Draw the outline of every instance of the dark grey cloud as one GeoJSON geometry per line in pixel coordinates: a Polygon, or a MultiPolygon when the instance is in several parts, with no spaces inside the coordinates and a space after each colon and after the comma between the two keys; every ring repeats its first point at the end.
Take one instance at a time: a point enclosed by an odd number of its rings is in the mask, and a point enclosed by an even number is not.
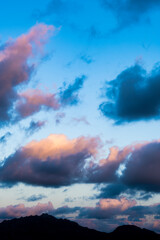
{"type": "Polygon", "coordinates": [[[63,106],[72,105],[77,105],[79,101],[79,97],[78,94],[79,90],[83,87],[84,81],[85,81],[87,77],[84,75],[80,76],[82,77],[77,77],[74,82],[75,83],[73,83],[69,85],[67,87],[65,82],[64,87],[60,88],[59,96],[60,98],[60,102],[63,106]]]}
{"type": "Polygon", "coordinates": [[[115,198],[119,197],[119,195],[127,191],[128,188],[125,186],[126,185],[113,183],[106,186],[103,186],[100,190],[100,194],[97,196],[100,198],[115,198]]]}
{"type": "Polygon", "coordinates": [[[45,196],[47,195],[42,194],[34,195],[36,194],[33,195],[29,197],[24,199],[28,202],[32,202],[41,200],[47,197],[45,196]]]}
{"type": "Polygon", "coordinates": [[[108,10],[109,9],[112,11],[115,16],[117,20],[117,28],[115,28],[115,30],[119,30],[123,28],[128,27],[129,25],[137,23],[146,15],[147,18],[146,12],[147,14],[151,9],[156,8],[160,8],[160,0],[116,0],[115,1],[109,0],[100,0],[102,6],[108,10]]]}
{"type": "Polygon", "coordinates": [[[125,210],[125,214],[129,216],[127,217],[131,220],[135,219],[136,218],[140,219],[141,218],[145,218],[145,215],[159,215],[160,213],[160,204],[156,204],[154,205],[144,206],[140,205],[134,206],[125,210]]]}
{"type": "Polygon", "coordinates": [[[117,198],[121,196],[126,195],[131,198],[135,198],[134,199],[146,201],[153,197],[153,193],[148,192],[136,189],[136,187],[126,186],[125,184],[119,183],[110,183],[112,184],[107,184],[107,185],[100,188],[100,193],[97,195],[95,196],[98,198],[117,198]]]}
{"type": "Polygon", "coordinates": [[[88,170],[87,168],[87,173],[86,182],[101,184],[99,183],[108,184],[100,188],[101,192],[99,197],[111,198],[115,198],[121,194],[125,194],[133,196],[138,199],[145,200],[150,197],[155,193],[160,193],[160,177],[159,173],[160,163],[159,159],[160,157],[160,142],[158,139],[157,141],[149,142],[127,146],[120,150],[118,148],[112,147],[110,150],[109,156],[105,159],[103,159],[97,164],[92,164],[88,170]]]}
{"type": "Polygon", "coordinates": [[[139,149],[135,149],[129,157],[128,162],[127,160],[126,165],[123,173],[120,179],[125,185],[130,187],[134,187],[141,190],[153,192],[160,192],[160,177],[159,173],[160,165],[160,142],[154,142],[146,144],[139,149]]]}
{"type": "Polygon", "coordinates": [[[62,206],[64,207],[60,207],[56,209],[52,210],[51,214],[56,215],[62,215],[75,213],[81,209],[81,207],[74,207],[62,206]]]}
{"type": "Polygon", "coordinates": [[[103,115],[108,118],[113,119],[116,124],[121,124],[125,122],[129,122],[141,120],[160,119],[160,97],[159,93],[160,89],[160,68],[158,63],[150,73],[147,73],[145,69],[137,64],[129,68],[128,68],[119,74],[116,79],[112,80],[113,81],[106,82],[106,95],[107,101],[100,104],[99,108],[103,115]]]}

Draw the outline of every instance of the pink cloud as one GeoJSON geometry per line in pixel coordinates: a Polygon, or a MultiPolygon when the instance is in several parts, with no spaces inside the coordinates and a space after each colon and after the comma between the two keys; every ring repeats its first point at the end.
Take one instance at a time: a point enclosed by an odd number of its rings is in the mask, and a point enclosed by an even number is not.
{"type": "Polygon", "coordinates": [[[0,91],[0,109],[1,113],[0,120],[3,121],[10,120],[11,116],[9,114],[9,110],[11,110],[15,101],[16,101],[18,97],[16,87],[29,81],[32,73],[34,70],[36,62],[36,58],[40,55],[41,56],[43,51],[43,47],[51,33],[55,30],[53,26],[48,26],[44,24],[38,24],[33,27],[30,30],[27,34],[22,35],[15,40],[11,40],[7,42],[5,46],[0,52],[0,82],[1,86],[0,91]]]}
{"type": "Polygon", "coordinates": [[[7,219],[21,217],[33,215],[39,215],[45,212],[45,213],[48,212],[52,211],[54,209],[52,203],[50,202],[46,203],[39,203],[35,206],[29,207],[25,207],[25,205],[23,204],[14,205],[10,205],[6,207],[0,208],[0,219],[7,219]]]}
{"type": "Polygon", "coordinates": [[[22,117],[26,117],[31,115],[39,111],[44,107],[45,107],[48,109],[58,110],[60,107],[60,106],[57,99],[55,94],[47,93],[45,93],[38,89],[32,89],[28,90],[19,94],[19,99],[16,105],[16,110],[19,114],[22,117]]]}
{"type": "Polygon", "coordinates": [[[127,209],[136,205],[136,201],[134,200],[128,200],[127,198],[123,197],[119,199],[101,199],[99,203],[98,202],[98,207],[100,207],[100,208],[105,210],[110,209],[115,209],[117,208],[121,210],[122,211],[126,210],[127,209]]]}
{"type": "Polygon", "coordinates": [[[79,216],[80,218],[84,217],[85,218],[104,219],[109,219],[113,218],[113,217],[121,214],[128,209],[136,205],[137,204],[135,200],[130,200],[124,197],[119,198],[121,199],[102,199],[97,203],[96,207],[88,207],[81,209],[79,216]]]}

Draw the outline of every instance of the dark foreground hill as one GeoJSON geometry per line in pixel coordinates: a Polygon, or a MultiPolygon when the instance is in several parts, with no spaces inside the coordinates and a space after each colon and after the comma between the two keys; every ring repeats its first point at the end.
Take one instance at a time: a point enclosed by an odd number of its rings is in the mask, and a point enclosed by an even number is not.
{"type": "Polygon", "coordinates": [[[130,240],[134,239],[137,240],[141,239],[148,240],[156,240],[160,239],[160,235],[146,229],[142,229],[135,226],[130,226],[128,225],[119,227],[111,233],[105,233],[83,227],[72,221],[64,219],[58,219],[54,217],[47,214],[43,214],[40,216],[33,216],[10,220],[0,223],[0,240],[38,240],[42,239],[47,240],[76,239],[91,240],[95,239],[100,240],[106,239],[107,240],[117,240],[126,239],[130,240]]]}

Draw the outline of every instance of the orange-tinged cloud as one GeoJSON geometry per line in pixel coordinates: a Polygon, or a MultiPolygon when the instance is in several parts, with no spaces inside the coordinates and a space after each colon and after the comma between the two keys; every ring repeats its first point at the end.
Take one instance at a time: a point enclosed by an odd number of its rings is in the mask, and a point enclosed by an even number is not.
{"type": "Polygon", "coordinates": [[[97,138],[92,138],[80,137],[75,139],[69,140],[65,135],[61,134],[51,134],[45,139],[40,140],[42,141],[33,141],[28,144],[24,147],[24,152],[29,156],[43,160],[47,160],[47,158],[51,158],[60,159],[59,160],[67,155],[75,155],[80,152],[86,151],[92,155],[92,156],[96,155],[97,151],[97,147],[99,143],[100,140],[97,138]]]}
{"type": "Polygon", "coordinates": [[[130,207],[132,207],[136,205],[136,201],[134,200],[128,200],[127,198],[123,197],[119,199],[101,199],[98,205],[101,208],[105,210],[110,209],[118,208],[122,211],[123,211],[129,208],[130,207]]]}
{"type": "Polygon", "coordinates": [[[58,187],[68,185],[79,182],[84,182],[85,174],[85,169],[88,159],[95,157],[97,153],[101,139],[97,138],[81,137],[70,140],[64,135],[53,134],[44,139],[37,141],[33,141],[17,151],[17,152],[8,158],[0,169],[0,182],[6,182],[11,185],[20,182],[27,183],[35,185],[52,186],[58,187]]]}

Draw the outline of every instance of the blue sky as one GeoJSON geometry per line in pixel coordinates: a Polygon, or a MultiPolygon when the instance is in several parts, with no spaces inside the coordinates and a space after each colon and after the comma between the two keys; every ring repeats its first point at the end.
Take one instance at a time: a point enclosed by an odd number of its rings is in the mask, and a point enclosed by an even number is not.
{"type": "Polygon", "coordinates": [[[128,224],[133,224],[160,232],[160,204],[159,200],[160,184],[159,172],[160,166],[159,124],[160,112],[160,100],[159,93],[160,87],[159,26],[160,0],[134,1],[130,0],[122,1],[98,0],[76,1],[70,0],[30,1],[24,2],[17,0],[13,1],[7,0],[1,3],[0,26],[0,81],[2,88],[0,92],[0,148],[1,165],[0,170],[0,193],[1,197],[0,214],[1,220],[19,216],[47,212],[56,216],[69,218],[87,226],[103,231],[112,231],[117,225],[128,224]]]}

